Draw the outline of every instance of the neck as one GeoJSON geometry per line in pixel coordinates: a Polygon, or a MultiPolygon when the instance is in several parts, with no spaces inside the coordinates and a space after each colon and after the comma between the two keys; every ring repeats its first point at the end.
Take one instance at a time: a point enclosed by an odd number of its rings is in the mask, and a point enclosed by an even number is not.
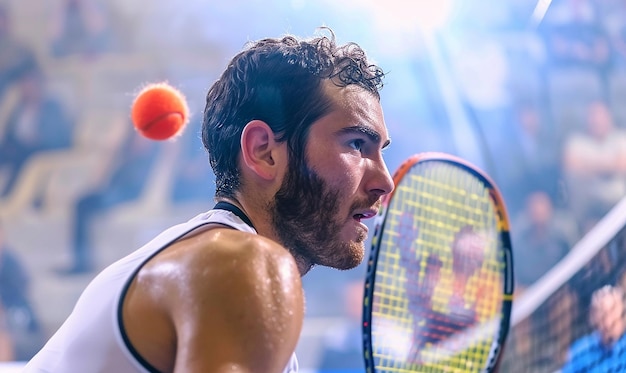
{"type": "Polygon", "coordinates": [[[251,203],[247,203],[242,199],[234,197],[217,198],[217,202],[227,202],[237,207],[249,218],[258,234],[264,237],[271,239],[287,249],[292,255],[295,261],[301,276],[304,276],[309,270],[313,268],[314,264],[311,259],[299,254],[296,249],[285,247],[279,238],[271,222],[272,220],[270,215],[265,209],[255,208],[255,205],[251,203]]]}

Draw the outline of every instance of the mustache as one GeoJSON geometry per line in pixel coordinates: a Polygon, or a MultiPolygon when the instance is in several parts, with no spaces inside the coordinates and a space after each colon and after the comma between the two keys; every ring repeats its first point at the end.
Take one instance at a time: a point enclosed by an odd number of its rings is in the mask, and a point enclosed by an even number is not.
{"type": "Polygon", "coordinates": [[[374,209],[377,211],[379,211],[382,205],[382,197],[372,197],[365,200],[355,201],[351,206],[350,211],[358,210],[363,209],[374,209]]]}

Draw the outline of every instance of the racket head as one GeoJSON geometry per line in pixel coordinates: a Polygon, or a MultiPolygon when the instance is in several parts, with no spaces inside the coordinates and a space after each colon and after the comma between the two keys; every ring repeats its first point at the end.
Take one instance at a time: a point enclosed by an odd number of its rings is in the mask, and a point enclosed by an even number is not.
{"type": "Polygon", "coordinates": [[[365,282],[363,316],[364,357],[367,372],[491,372],[496,365],[508,333],[513,291],[513,269],[508,217],[503,199],[495,183],[482,171],[470,163],[448,153],[418,153],[404,162],[393,176],[396,188],[385,199],[377,217],[365,282]],[[456,276],[454,272],[470,274],[456,276]],[[461,285],[462,291],[455,290],[461,285]]]}

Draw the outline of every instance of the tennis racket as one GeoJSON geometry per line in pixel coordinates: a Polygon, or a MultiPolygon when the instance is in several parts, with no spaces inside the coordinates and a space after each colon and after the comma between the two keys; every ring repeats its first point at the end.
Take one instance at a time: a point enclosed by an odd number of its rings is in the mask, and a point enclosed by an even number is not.
{"type": "Polygon", "coordinates": [[[394,175],[395,191],[387,196],[377,217],[365,285],[363,321],[364,354],[366,372],[493,372],[508,332],[513,290],[512,254],[505,206],[497,187],[482,171],[457,157],[441,153],[421,153],[413,156],[403,163],[394,175]]]}

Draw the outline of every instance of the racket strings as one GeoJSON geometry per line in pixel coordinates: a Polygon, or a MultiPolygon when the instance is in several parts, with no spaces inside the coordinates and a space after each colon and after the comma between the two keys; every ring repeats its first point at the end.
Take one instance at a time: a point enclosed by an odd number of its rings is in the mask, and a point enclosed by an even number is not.
{"type": "Polygon", "coordinates": [[[372,351],[379,371],[408,372],[420,367],[432,372],[477,371],[486,365],[498,325],[482,330],[484,338],[455,338],[477,323],[486,323],[498,313],[502,298],[501,284],[502,260],[497,254],[495,234],[498,228],[493,202],[485,185],[477,178],[454,167],[438,164],[435,168],[426,163],[414,167],[396,188],[396,195],[389,205],[377,265],[372,318],[372,336],[375,346],[382,346],[372,351]],[[472,258],[472,249],[454,258],[452,246],[458,233],[467,227],[471,228],[470,234],[478,232],[477,236],[466,240],[463,244],[480,247],[481,258],[472,258]],[[454,266],[459,267],[461,262],[465,263],[469,274],[461,283],[461,290],[454,291],[459,284],[454,282],[454,266]]]}

